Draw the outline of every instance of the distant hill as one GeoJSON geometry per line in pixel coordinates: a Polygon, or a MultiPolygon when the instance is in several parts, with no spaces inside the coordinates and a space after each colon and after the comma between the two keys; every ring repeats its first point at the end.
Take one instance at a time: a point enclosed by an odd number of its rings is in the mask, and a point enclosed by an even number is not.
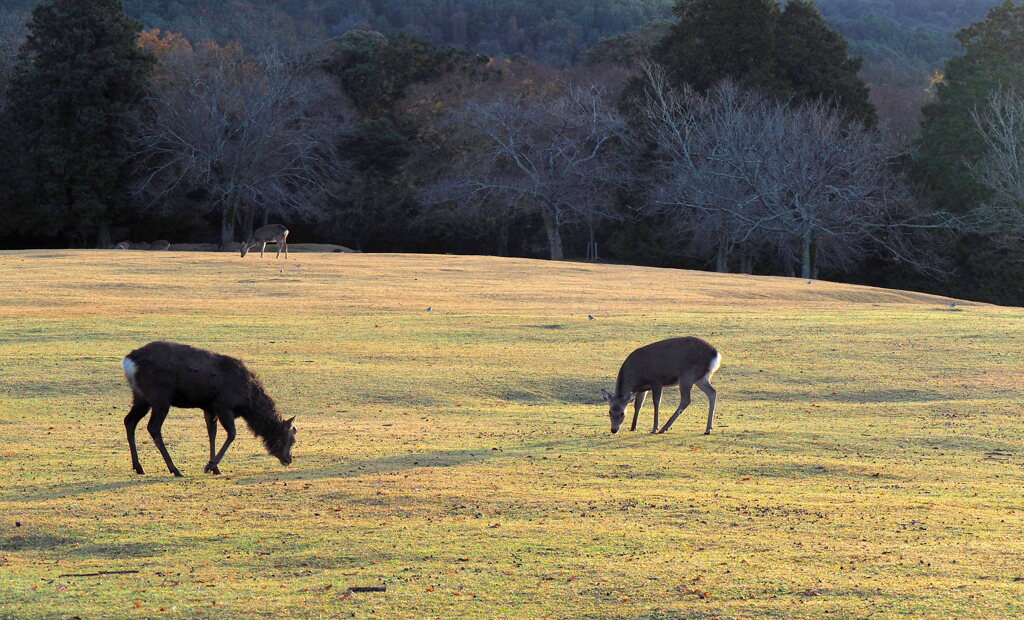
{"type": "MultiPolygon", "coordinates": [[[[631,32],[659,32],[643,25],[672,17],[672,0],[125,0],[126,11],[149,28],[184,32],[189,38],[238,39],[247,42],[269,39],[305,46],[357,27],[368,28],[387,34],[404,31],[429,37],[435,41],[495,56],[524,55],[541,62],[562,67],[581,61],[586,50],[606,38],[631,32]]],[[[831,26],[848,38],[852,54],[866,57],[863,76],[871,87],[883,114],[908,127],[916,124],[916,118],[895,118],[919,107],[930,73],[961,49],[952,34],[972,22],[980,20],[1001,0],[818,0],[817,5],[831,26]],[[888,114],[885,107],[895,106],[888,114]]],[[[39,0],[5,0],[5,10],[23,10],[35,5],[39,0]]]]}
{"type": "MultiPolygon", "coordinates": [[[[355,27],[366,27],[388,34],[399,30],[431,37],[436,42],[472,49],[490,55],[523,54],[543,62],[561,66],[578,61],[584,51],[602,39],[634,30],[653,20],[671,18],[672,0],[125,0],[126,11],[150,28],[181,31],[194,38],[248,38],[265,35],[303,40],[337,35],[355,27]]],[[[817,0],[817,5],[827,20],[851,42],[852,50],[874,62],[895,60],[934,66],[960,49],[951,35],[973,21],[983,19],[988,9],[1001,0],[817,0]]],[[[39,0],[5,0],[5,7],[14,10],[32,8],[39,0]]]]}

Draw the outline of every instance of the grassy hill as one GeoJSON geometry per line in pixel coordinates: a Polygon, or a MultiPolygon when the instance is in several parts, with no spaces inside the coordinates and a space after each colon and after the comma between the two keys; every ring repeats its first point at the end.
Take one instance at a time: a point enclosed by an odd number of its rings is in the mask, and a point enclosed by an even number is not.
{"type": "MultiPolygon", "coordinates": [[[[0,516],[0,617],[461,617],[644,618],[933,616],[938,617],[1015,617],[1024,612],[1024,578],[1019,549],[1024,504],[1021,309],[951,302],[922,294],[790,279],[480,257],[295,253],[289,261],[210,253],[41,251],[0,253],[0,516]],[[186,342],[244,358],[299,429],[294,465],[284,469],[244,430],[221,463],[222,477],[203,475],[207,443],[201,412],[173,409],[163,432],[184,479],[169,477],[142,426],[138,439],[146,476],[132,474],[122,421],[131,400],[118,362],[128,351],[155,338],[186,342]],[[693,404],[668,434],[611,433],[598,389],[611,387],[620,362],[631,349],[666,336],[702,335],[721,350],[718,428],[703,437],[706,401],[696,390],[693,404]],[[348,586],[383,584],[388,592],[347,594],[348,586]],[[74,576],[103,571],[138,573],[74,576]]],[[[665,407],[671,414],[679,394],[667,391],[665,407]]],[[[649,403],[638,426],[650,426],[649,403]]]]}

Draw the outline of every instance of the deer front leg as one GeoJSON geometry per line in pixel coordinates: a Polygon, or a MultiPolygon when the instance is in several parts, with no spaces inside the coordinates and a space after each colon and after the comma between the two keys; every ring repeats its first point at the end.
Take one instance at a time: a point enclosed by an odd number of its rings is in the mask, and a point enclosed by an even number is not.
{"type": "Polygon", "coordinates": [[[267,241],[263,241],[261,249],[261,258],[263,258],[265,250],[267,243],[267,241]]]}
{"type": "Polygon", "coordinates": [[[138,457],[135,435],[136,429],[139,422],[149,411],[150,404],[135,394],[132,407],[124,419],[124,423],[126,428],[128,442],[132,459],[132,465],[135,472],[140,475],[145,474],[138,457]]]}
{"type": "Polygon", "coordinates": [[[680,414],[687,408],[691,401],[691,394],[692,384],[684,386],[684,384],[680,384],[680,403],[678,408],[665,425],[658,433],[664,433],[669,429],[680,414]]]}
{"type": "Polygon", "coordinates": [[[215,413],[208,410],[204,410],[204,415],[207,427],[209,439],[210,459],[208,463],[204,468],[204,473],[220,474],[219,470],[214,462],[215,454],[215,442],[217,431],[217,417],[215,413]]]}
{"type": "Polygon", "coordinates": [[[229,411],[225,412],[217,412],[217,416],[225,430],[227,435],[226,439],[220,450],[216,455],[211,457],[211,461],[207,466],[207,471],[211,471],[216,474],[220,473],[218,467],[220,461],[221,461],[229,447],[236,437],[236,431],[233,413],[229,411]]]}
{"type": "Polygon", "coordinates": [[[163,442],[161,429],[169,411],[169,405],[162,403],[158,405],[154,404],[150,420],[147,426],[147,428],[155,444],[161,453],[169,470],[174,476],[179,477],[184,476],[175,466],[163,442]]]}
{"type": "Polygon", "coordinates": [[[651,433],[656,433],[658,429],[660,403],[662,395],[662,389],[660,386],[652,389],[652,402],[654,410],[654,414],[653,425],[651,433]]]}
{"type": "Polygon", "coordinates": [[[712,386],[707,378],[704,378],[697,383],[698,387],[705,393],[709,400],[709,411],[706,429],[704,434],[707,435],[711,433],[714,417],[716,405],[716,398],[717,392],[712,386]]]}
{"type": "Polygon", "coordinates": [[[639,413],[644,403],[646,396],[646,391],[641,391],[636,394],[634,401],[634,414],[631,426],[629,431],[635,431],[638,420],[639,413]]]}

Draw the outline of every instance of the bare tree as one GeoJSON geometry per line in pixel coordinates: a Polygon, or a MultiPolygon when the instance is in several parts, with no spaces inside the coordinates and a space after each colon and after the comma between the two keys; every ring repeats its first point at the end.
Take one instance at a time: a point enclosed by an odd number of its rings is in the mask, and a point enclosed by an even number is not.
{"type": "Polygon", "coordinates": [[[584,222],[592,231],[594,222],[609,212],[609,187],[619,180],[613,154],[616,141],[621,134],[621,120],[608,101],[607,93],[600,87],[567,86],[556,92],[537,95],[500,95],[484,103],[471,102],[449,117],[443,127],[443,131],[458,132],[463,142],[460,156],[445,178],[429,187],[426,193],[428,203],[455,202],[466,207],[516,213],[536,214],[542,222],[547,236],[550,259],[557,260],[564,258],[562,234],[566,224],[584,222]]]}
{"type": "Polygon", "coordinates": [[[223,246],[234,240],[236,222],[243,222],[243,236],[249,235],[259,214],[265,224],[271,214],[287,222],[292,217],[316,219],[322,216],[324,198],[344,167],[336,151],[339,132],[350,122],[326,78],[317,77],[301,65],[269,52],[249,59],[237,45],[204,44],[195,49],[182,39],[168,45],[166,38],[158,52],[160,66],[149,101],[150,114],[136,140],[140,174],[137,179],[137,193],[147,201],[169,208],[185,193],[204,195],[209,208],[221,216],[220,237],[223,246]]]}
{"type": "Polygon", "coordinates": [[[821,102],[796,106],[748,92],[726,81],[705,94],[669,89],[657,67],[648,67],[641,112],[647,134],[655,144],[663,182],[654,194],[657,207],[717,244],[716,268],[726,271],[728,251],[739,245],[748,257],[755,250],[770,251],[786,260],[799,261],[803,278],[815,276],[819,264],[847,267],[874,247],[897,259],[927,270],[927,262],[906,237],[914,230],[951,227],[953,218],[937,213],[914,213],[908,191],[892,164],[898,152],[879,132],[868,130],[821,102]]]}
{"type": "Polygon", "coordinates": [[[6,90],[15,64],[18,51],[27,34],[26,24],[29,16],[24,12],[5,9],[0,9],[0,113],[4,112],[7,103],[6,90]]]}
{"type": "Polygon", "coordinates": [[[972,118],[986,146],[986,153],[979,161],[968,164],[974,178],[991,192],[991,196],[984,206],[982,215],[987,224],[996,228],[1003,234],[1018,240],[1024,235],[1024,98],[1012,89],[999,89],[990,95],[982,109],[972,111],[972,118]]]}
{"type": "Polygon", "coordinates": [[[760,131],[759,120],[765,116],[768,101],[743,90],[731,82],[724,82],[706,96],[688,89],[678,91],[669,85],[662,70],[656,65],[645,64],[641,68],[644,81],[643,95],[638,110],[641,122],[632,138],[636,151],[644,141],[653,141],[655,166],[649,179],[653,188],[651,213],[665,216],[674,235],[682,239],[690,236],[692,249],[703,255],[714,254],[716,271],[728,271],[729,254],[739,247],[745,256],[753,255],[754,245],[762,241],[758,236],[764,209],[754,186],[742,181],[759,161],[756,150],[751,149],[751,139],[760,131]]]}

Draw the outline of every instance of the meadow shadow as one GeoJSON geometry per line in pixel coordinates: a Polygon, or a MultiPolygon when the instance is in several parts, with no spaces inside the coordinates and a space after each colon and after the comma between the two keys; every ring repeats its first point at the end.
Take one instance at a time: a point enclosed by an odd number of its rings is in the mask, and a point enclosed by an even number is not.
{"type": "Polygon", "coordinates": [[[607,443],[608,439],[603,437],[586,439],[549,441],[522,445],[496,450],[484,447],[472,449],[458,449],[395,455],[359,461],[349,461],[334,467],[290,470],[236,478],[238,484],[260,484],[270,482],[362,477],[367,475],[390,474],[419,468],[438,467],[450,467],[502,458],[524,457],[537,451],[564,449],[578,450],[590,445],[595,447],[607,443]]]}
{"type": "Polygon", "coordinates": [[[40,485],[24,485],[0,496],[0,501],[17,502],[58,499],[66,497],[70,498],[93,493],[97,493],[158,483],[163,481],[162,477],[140,477],[136,479],[123,480],[112,482],[99,483],[95,482],[81,482],[60,484],[49,486],[45,491],[37,489],[40,485]]]}

